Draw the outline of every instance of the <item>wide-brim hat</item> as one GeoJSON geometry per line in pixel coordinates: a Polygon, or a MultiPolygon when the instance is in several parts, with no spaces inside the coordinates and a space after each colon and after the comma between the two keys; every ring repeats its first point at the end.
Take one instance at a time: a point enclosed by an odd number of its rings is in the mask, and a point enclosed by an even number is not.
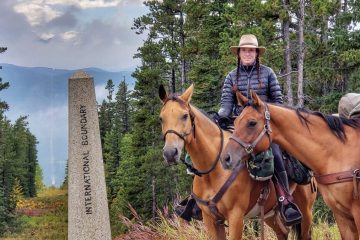
{"type": "Polygon", "coordinates": [[[259,56],[263,55],[265,53],[266,49],[265,47],[259,46],[258,45],[258,41],[255,35],[251,34],[244,34],[246,35],[242,35],[240,39],[239,44],[238,46],[232,46],[231,45],[230,50],[233,54],[238,55],[238,49],[243,48],[255,48],[259,50],[259,56]]]}

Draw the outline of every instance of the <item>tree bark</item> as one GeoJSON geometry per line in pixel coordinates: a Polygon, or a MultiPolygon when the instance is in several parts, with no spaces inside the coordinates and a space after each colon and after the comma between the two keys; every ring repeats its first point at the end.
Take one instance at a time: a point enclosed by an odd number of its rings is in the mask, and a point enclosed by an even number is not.
{"type": "Polygon", "coordinates": [[[153,175],[152,180],[152,216],[154,220],[156,216],[156,199],[155,184],[155,178],[153,175]]]}
{"type": "Polygon", "coordinates": [[[288,7],[289,9],[289,1],[287,0],[282,0],[283,6],[286,12],[286,17],[283,21],[282,27],[283,29],[283,39],[285,47],[284,55],[285,63],[285,71],[284,76],[285,74],[285,80],[286,96],[288,105],[293,106],[293,98],[292,87],[291,68],[291,60],[290,43],[289,24],[290,26],[289,12],[288,7]]]}
{"type": "Polygon", "coordinates": [[[299,51],[298,56],[298,88],[297,95],[298,101],[297,106],[299,107],[303,107],[304,105],[303,80],[304,54],[305,50],[304,43],[304,21],[305,1],[303,0],[299,0],[299,14],[298,18],[299,23],[298,36],[299,51]]]}
{"type": "MultiPolygon", "coordinates": [[[[186,61],[183,55],[182,54],[181,75],[181,87],[183,93],[185,91],[186,77],[186,61]]],[[[185,34],[183,28],[184,22],[183,13],[184,12],[180,11],[180,30],[181,44],[181,48],[184,49],[185,45],[185,34]]]]}

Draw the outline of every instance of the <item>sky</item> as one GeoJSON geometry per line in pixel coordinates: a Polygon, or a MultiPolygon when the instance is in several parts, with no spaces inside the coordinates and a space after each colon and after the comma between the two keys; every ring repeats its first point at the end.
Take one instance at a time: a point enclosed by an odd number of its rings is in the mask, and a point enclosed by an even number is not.
{"type": "MultiPolygon", "coordinates": [[[[100,68],[109,71],[133,70],[139,64],[139,60],[132,58],[147,36],[135,34],[131,27],[134,19],[147,13],[148,9],[144,6],[141,0],[0,0],[0,47],[8,47],[7,52],[0,54],[0,62],[29,67],[45,67],[61,69],[80,69],[90,67],[100,68]]],[[[27,108],[28,112],[24,112],[25,106],[18,106],[8,102],[11,108],[6,114],[13,122],[21,115],[29,115],[29,128],[40,141],[40,144],[47,144],[46,148],[53,148],[50,135],[54,135],[66,141],[67,137],[67,112],[67,102],[57,105],[51,105],[38,109],[27,108]]],[[[102,102],[106,95],[105,85],[99,85],[95,87],[98,102],[102,102]]],[[[47,159],[56,159],[56,151],[51,149],[51,155],[47,159]]],[[[51,184],[60,185],[63,179],[55,179],[51,184]]],[[[64,167],[64,163],[55,163],[55,167],[60,165],[64,167]]],[[[45,159],[39,159],[40,164],[45,159]]],[[[7,91],[15,90],[10,87],[7,91]]],[[[56,161],[64,161],[63,158],[56,161]]]]}
{"type": "Polygon", "coordinates": [[[140,0],[0,0],[0,46],[9,48],[5,54],[0,55],[0,61],[23,66],[42,66],[55,68],[74,69],[89,67],[98,67],[106,70],[115,71],[134,68],[138,63],[133,57],[137,49],[142,43],[144,36],[138,36],[131,28],[133,19],[146,13],[147,9],[140,0]]]}

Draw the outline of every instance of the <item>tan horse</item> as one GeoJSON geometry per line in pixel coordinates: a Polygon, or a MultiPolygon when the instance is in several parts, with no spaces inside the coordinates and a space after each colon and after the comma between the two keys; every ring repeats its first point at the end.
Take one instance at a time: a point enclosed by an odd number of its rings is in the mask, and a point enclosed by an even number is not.
{"type": "Polygon", "coordinates": [[[255,92],[251,92],[252,101],[248,101],[248,99],[239,93],[237,93],[238,102],[245,107],[241,114],[235,121],[234,141],[230,141],[223,151],[222,162],[224,167],[232,168],[248,155],[239,142],[251,144],[259,135],[263,131],[267,132],[254,148],[255,152],[268,148],[271,140],[312,169],[317,176],[320,191],[326,203],[333,211],[343,240],[359,239],[360,227],[360,200],[353,198],[358,198],[357,182],[359,177],[360,159],[360,121],[329,116],[316,112],[310,112],[303,110],[287,108],[262,102],[255,92]],[[269,120],[265,120],[265,115],[269,116],[269,120]]]}
{"type": "MultiPolygon", "coordinates": [[[[203,173],[201,177],[195,176],[193,182],[193,192],[198,198],[206,201],[211,199],[218,194],[220,190],[231,174],[231,171],[224,170],[218,162],[222,148],[221,142],[227,143],[230,133],[222,130],[205,115],[189,103],[193,92],[193,86],[190,86],[180,97],[168,96],[162,86],[159,90],[159,95],[164,105],[161,110],[160,119],[165,140],[165,145],[163,149],[163,155],[168,164],[174,164],[179,162],[181,153],[184,147],[191,157],[194,167],[203,173]]],[[[226,239],[224,225],[218,224],[219,215],[228,221],[229,229],[229,239],[241,239],[243,230],[243,222],[246,215],[255,206],[261,192],[264,187],[265,183],[256,181],[249,177],[247,169],[242,169],[234,181],[224,193],[220,200],[215,205],[218,212],[210,210],[210,208],[199,201],[197,202],[202,211],[203,219],[211,239],[226,239]]],[[[303,214],[301,226],[301,239],[310,239],[310,229],[312,217],[312,206],[314,202],[316,194],[311,193],[310,186],[298,186],[294,194],[295,197],[301,200],[296,202],[300,208],[303,214]]],[[[270,193],[268,199],[265,203],[264,208],[266,213],[273,209],[276,203],[276,196],[273,184],[269,184],[270,193]]],[[[284,239],[287,237],[276,223],[274,217],[266,219],[266,223],[273,228],[279,239],[284,239]]]]}

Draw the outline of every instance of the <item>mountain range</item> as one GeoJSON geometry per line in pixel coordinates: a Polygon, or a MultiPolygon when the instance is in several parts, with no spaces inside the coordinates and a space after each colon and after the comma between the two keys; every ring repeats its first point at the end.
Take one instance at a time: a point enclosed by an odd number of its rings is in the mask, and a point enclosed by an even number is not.
{"type": "MultiPolygon", "coordinates": [[[[43,170],[44,183],[48,186],[53,185],[58,186],[62,183],[65,173],[65,167],[67,159],[68,125],[68,80],[78,69],[74,70],[58,69],[43,67],[26,67],[3,63],[0,63],[1,68],[0,73],[3,82],[9,82],[10,86],[9,88],[0,92],[0,100],[6,101],[11,108],[5,114],[13,123],[19,116],[28,116],[29,127],[31,132],[35,135],[38,141],[38,158],[40,165],[43,170]]],[[[107,80],[112,79],[115,86],[115,93],[120,82],[124,79],[128,85],[129,89],[134,89],[135,80],[131,75],[133,71],[125,71],[111,72],[96,68],[81,69],[94,78],[96,97],[99,104],[107,95],[105,88],[107,80]]]]}

